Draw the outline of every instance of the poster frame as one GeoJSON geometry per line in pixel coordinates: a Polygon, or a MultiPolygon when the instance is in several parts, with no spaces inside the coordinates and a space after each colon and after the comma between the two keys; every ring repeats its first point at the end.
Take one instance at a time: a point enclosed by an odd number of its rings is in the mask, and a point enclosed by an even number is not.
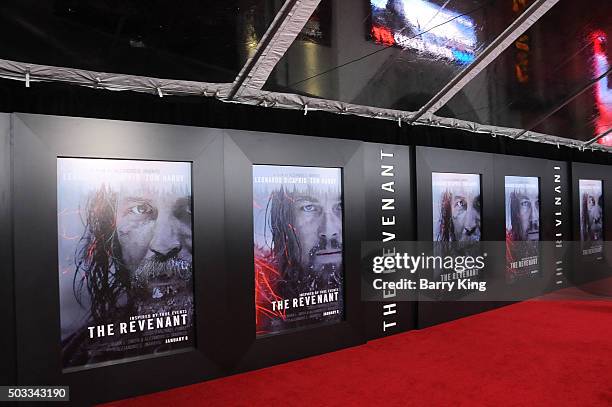
{"type": "Polygon", "coordinates": [[[227,338],[227,345],[234,350],[234,373],[255,369],[361,344],[365,342],[365,324],[360,294],[360,261],[361,241],[365,238],[364,214],[363,161],[363,147],[361,142],[336,139],[325,139],[293,135],[226,130],[224,158],[225,168],[226,236],[227,255],[226,260],[227,280],[233,282],[226,293],[229,306],[228,317],[235,322],[235,327],[227,338]],[[342,173],[344,211],[343,216],[344,248],[344,320],[337,323],[295,330],[276,335],[256,336],[255,319],[253,229],[253,174],[252,165],[277,165],[340,168],[342,173]],[[325,148],[320,147],[324,141],[325,148]]]}
{"type": "Polygon", "coordinates": [[[611,246],[608,242],[612,234],[612,223],[609,218],[612,213],[612,175],[609,170],[609,166],[594,164],[572,162],[572,219],[574,248],[573,252],[574,263],[571,277],[574,284],[578,285],[608,277],[612,274],[610,270],[610,265],[612,261],[612,250],[611,246]],[[581,247],[580,220],[580,202],[579,179],[590,180],[601,180],[602,184],[604,205],[603,222],[603,229],[604,243],[603,252],[599,255],[583,255],[581,247]]]}
{"type": "MultiPolygon", "coordinates": [[[[493,171],[494,165],[493,154],[430,147],[416,146],[416,207],[418,215],[417,224],[417,237],[419,241],[428,242],[433,242],[432,173],[453,173],[480,174],[481,214],[481,241],[494,240],[494,225],[499,225],[504,213],[503,208],[497,208],[494,196],[494,186],[493,171]]],[[[418,305],[418,329],[423,328],[489,310],[506,304],[484,300],[482,301],[420,301],[418,305]]],[[[484,280],[498,268],[498,264],[489,263],[482,271],[484,280]]]]}
{"type": "Polygon", "coordinates": [[[14,246],[16,299],[17,369],[18,385],[69,385],[71,402],[78,405],[97,403],[129,397],[205,380],[223,375],[223,352],[216,352],[223,342],[214,314],[218,313],[223,300],[220,294],[224,281],[222,273],[214,274],[222,260],[223,246],[216,237],[223,232],[223,223],[218,214],[223,208],[222,152],[223,138],[219,130],[190,127],[24,114],[13,114],[14,156],[14,202],[28,202],[14,207],[14,246]],[[191,162],[193,179],[193,261],[196,341],[194,347],[182,351],[89,369],[63,373],[61,361],[57,234],[57,157],[70,157],[191,162]],[[35,256],[30,252],[33,247],[38,248],[35,256]]]}
{"type": "MultiPolygon", "coordinates": [[[[494,166],[496,205],[503,208],[504,220],[504,230],[497,230],[493,240],[505,241],[505,176],[534,177],[538,178],[540,208],[539,212],[540,232],[540,241],[555,242],[560,244],[546,244],[541,247],[539,252],[541,270],[538,277],[522,279],[507,286],[509,291],[517,292],[523,298],[536,296],[562,288],[567,286],[571,270],[571,262],[569,256],[569,250],[571,242],[571,213],[569,167],[567,162],[535,158],[495,154],[494,166]]],[[[505,266],[499,271],[505,274],[505,266]]],[[[505,277],[500,274],[499,278],[505,277]]]]}

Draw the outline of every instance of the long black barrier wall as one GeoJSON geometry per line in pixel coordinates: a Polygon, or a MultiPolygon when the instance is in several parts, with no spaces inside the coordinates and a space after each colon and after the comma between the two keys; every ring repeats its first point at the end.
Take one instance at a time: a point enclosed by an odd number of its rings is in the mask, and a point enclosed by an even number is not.
{"type": "MultiPolygon", "coordinates": [[[[505,250],[487,254],[497,260],[490,263],[483,272],[486,281],[506,281],[506,294],[510,297],[517,292],[517,298],[533,297],[565,287],[572,282],[571,268],[572,228],[569,168],[566,162],[494,154],[470,153],[453,150],[418,147],[417,152],[418,240],[429,241],[435,238],[432,233],[432,173],[453,173],[478,175],[480,179],[481,208],[480,213],[480,241],[506,242],[506,213],[509,209],[506,200],[506,177],[531,177],[537,186],[539,200],[537,204],[539,240],[556,243],[543,245],[538,252],[538,267],[531,268],[534,274],[517,278],[507,275],[505,250]]],[[[510,301],[483,301],[419,302],[419,327],[425,327],[510,304],[510,301]]]]}
{"type": "MultiPolygon", "coordinates": [[[[296,136],[138,123],[13,114],[14,200],[21,203],[15,207],[14,222],[16,317],[18,383],[22,385],[69,385],[72,402],[77,405],[118,399],[272,365],[364,343],[366,339],[363,306],[360,297],[360,242],[365,240],[364,175],[363,142],[335,139],[324,140],[328,148],[321,149],[321,139],[296,136]],[[79,305],[87,310],[98,290],[82,296],[79,284],[87,286],[97,270],[105,270],[106,257],[126,265],[132,250],[120,242],[120,252],[107,245],[111,238],[93,239],[107,250],[97,255],[93,245],[88,245],[85,258],[78,257],[81,250],[58,249],[58,242],[81,241],[89,235],[74,234],[75,224],[105,225],[104,206],[96,200],[93,206],[61,205],[60,201],[76,192],[59,188],[61,183],[93,180],[82,172],[103,159],[116,162],[190,163],[192,179],[192,236],[190,240],[193,264],[194,345],[157,357],[117,352],[115,356],[92,349],[85,359],[82,351],[73,351],[91,340],[110,347],[110,342],[99,342],[99,336],[114,335],[121,322],[105,317],[115,329],[89,321],[92,331],[66,336],[62,330],[72,328],[61,317],[72,321],[79,305]],[[253,165],[263,165],[337,168],[342,173],[344,277],[343,281],[344,315],[340,322],[263,337],[256,336],[255,316],[253,238],[253,165]],[[91,252],[102,266],[88,269],[82,277],[74,271],[74,266],[84,271],[91,252]],[[79,169],[64,170],[65,160],[86,159],[79,169]],[[30,254],[36,248],[36,257],[30,254]]],[[[133,169],[104,170],[102,166],[92,183],[109,174],[141,174],[133,169]]],[[[116,207],[116,216],[134,212],[138,216],[151,212],[145,202],[127,211],[116,207]]],[[[114,293],[104,286],[120,278],[116,273],[114,279],[101,280],[104,293],[114,293]]],[[[129,228],[122,229],[110,219],[118,235],[129,233],[129,228]]],[[[120,296],[103,303],[106,309],[122,300],[120,296]]],[[[118,191],[109,181],[107,194],[118,191]]],[[[106,194],[101,203],[115,198],[106,194]]],[[[172,209],[175,218],[180,207],[172,209]]],[[[141,202],[135,197],[127,200],[141,202]]]]}
{"type": "Polygon", "coordinates": [[[3,328],[3,333],[0,337],[0,384],[15,384],[15,324],[13,280],[12,237],[12,220],[11,169],[11,149],[10,114],[0,114],[0,310],[0,324],[3,328]]]}
{"type": "MultiPolygon", "coordinates": [[[[8,170],[14,161],[11,201],[18,202],[11,217],[10,206],[3,203],[3,236],[9,243],[3,246],[3,278],[11,278],[12,272],[4,273],[6,263],[12,271],[10,246],[14,245],[16,308],[16,319],[17,351],[9,342],[9,352],[17,356],[17,382],[22,385],[71,385],[71,400],[78,405],[128,397],[241,372],[360,344],[371,339],[480,312],[504,304],[477,302],[468,303],[404,302],[362,302],[360,296],[360,241],[378,241],[392,233],[397,240],[432,240],[432,172],[479,173],[483,196],[482,239],[503,241],[504,203],[503,178],[509,175],[538,177],[543,208],[560,205],[562,215],[542,215],[542,239],[563,238],[571,234],[569,217],[571,213],[569,164],[565,161],[523,158],[488,153],[358,142],[345,133],[320,133],[338,137],[323,138],[206,128],[14,114],[12,118],[12,154],[3,153],[2,166],[8,170]],[[195,346],[173,354],[78,370],[61,369],[58,274],[57,157],[151,160],[192,163],[193,255],[195,314],[195,346]],[[274,165],[338,168],[342,172],[344,215],[344,318],[338,323],[258,338],[255,328],[253,225],[253,165],[274,165]],[[15,227],[12,242],[10,232],[12,223],[15,227]],[[35,246],[38,256],[30,254],[35,246]]],[[[565,258],[552,255],[542,274],[561,273],[551,286],[533,295],[565,286],[569,268],[565,258]]],[[[590,166],[584,177],[604,177],[606,166],[590,166]]],[[[5,171],[3,192],[11,190],[10,171],[5,171]]],[[[512,285],[512,289],[523,289],[527,284],[512,285]]],[[[362,134],[363,129],[354,129],[356,135],[362,134]]]]}

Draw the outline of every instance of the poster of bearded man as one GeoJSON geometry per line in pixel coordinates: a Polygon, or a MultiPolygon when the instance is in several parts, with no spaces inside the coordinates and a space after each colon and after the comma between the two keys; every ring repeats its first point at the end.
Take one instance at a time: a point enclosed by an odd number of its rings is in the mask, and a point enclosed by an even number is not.
{"type": "Polygon", "coordinates": [[[254,165],[253,170],[253,216],[254,220],[255,296],[257,335],[277,334],[288,330],[338,322],[343,320],[344,311],[343,300],[343,225],[342,174],[340,168],[300,167],[292,166],[254,165]]]}
{"type": "Polygon", "coordinates": [[[194,323],[192,256],[192,196],[191,163],[171,162],[78,158],[57,158],[58,242],[62,356],[64,371],[111,364],[183,350],[194,346],[194,323]]]}
{"type": "Polygon", "coordinates": [[[540,228],[540,212],[539,179],[535,177],[505,176],[505,205],[506,245],[506,281],[510,284],[522,279],[540,275],[539,252],[540,228]]]}
{"type": "Polygon", "coordinates": [[[586,256],[591,255],[597,255],[603,253],[604,238],[603,234],[604,210],[603,184],[602,180],[593,180],[579,179],[579,202],[580,208],[579,212],[580,220],[580,233],[582,254],[586,256]]]}
{"type": "MultiPolygon", "coordinates": [[[[441,256],[471,256],[475,257],[480,255],[481,225],[481,182],[479,174],[446,173],[432,172],[432,181],[433,229],[434,255],[441,256]]],[[[477,269],[463,270],[459,271],[455,270],[437,269],[434,273],[434,278],[443,281],[449,281],[463,278],[480,279],[481,270],[477,269]]]]}

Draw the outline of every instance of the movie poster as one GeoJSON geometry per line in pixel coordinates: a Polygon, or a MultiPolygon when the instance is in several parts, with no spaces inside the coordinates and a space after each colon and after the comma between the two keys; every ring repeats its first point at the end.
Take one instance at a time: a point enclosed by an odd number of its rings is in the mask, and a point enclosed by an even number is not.
{"type": "Polygon", "coordinates": [[[603,243],[604,239],[603,232],[603,182],[600,180],[587,180],[579,179],[580,210],[580,227],[581,247],[583,255],[601,254],[603,251],[603,243]]]}
{"type": "MultiPolygon", "coordinates": [[[[476,257],[481,255],[480,243],[481,237],[481,191],[479,174],[443,173],[433,172],[432,177],[433,228],[434,256],[469,256],[476,257]]],[[[453,270],[436,270],[433,276],[441,281],[449,281],[466,278],[476,280],[480,277],[481,269],[474,268],[472,269],[462,268],[453,270]]]]}
{"type": "Polygon", "coordinates": [[[344,313],[343,300],[343,212],[341,170],[337,168],[253,165],[253,194],[255,281],[256,330],[258,336],[281,333],[288,330],[341,321],[344,313]]]}
{"type": "Polygon", "coordinates": [[[538,275],[540,270],[539,257],[540,224],[539,219],[539,179],[535,177],[505,176],[506,247],[506,282],[512,283],[521,279],[538,275]]]}
{"type": "Polygon", "coordinates": [[[111,364],[194,346],[192,251],[192,223],[191,164],[184,162],[141,161],[77,158],[57,158],[58,206],[58,239],[62,363],[65,371],[111,364]]]}

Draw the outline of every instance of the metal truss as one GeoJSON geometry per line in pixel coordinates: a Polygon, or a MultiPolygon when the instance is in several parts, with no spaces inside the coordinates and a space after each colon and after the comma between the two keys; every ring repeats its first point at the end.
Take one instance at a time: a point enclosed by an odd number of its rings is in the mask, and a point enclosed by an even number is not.
{"type": "Polygon", "coordinates": [[[233,84],[227,99],[232,100],[236,94],[240,94],[245,89],[261,89],[276,65],[301,31],[321,0],[288,0],[283,5],[260,42],[253,57],[246,62],[233,84]]]}

